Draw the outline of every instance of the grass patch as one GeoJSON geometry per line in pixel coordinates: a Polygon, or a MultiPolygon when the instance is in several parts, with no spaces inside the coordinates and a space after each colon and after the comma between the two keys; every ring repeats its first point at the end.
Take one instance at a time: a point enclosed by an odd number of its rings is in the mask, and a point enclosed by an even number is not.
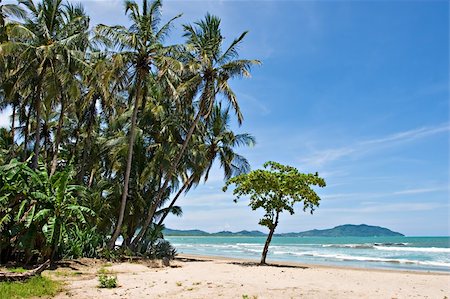
{"type": "Polygon", "coordinates": [[[24,282],[0,282],[0,298],[28,298],[35,297],[54,296],[60,291],[61,287],[61,283],[52,280],[46,277],[40,276],[36,276],[31,278],[24,282]]]}

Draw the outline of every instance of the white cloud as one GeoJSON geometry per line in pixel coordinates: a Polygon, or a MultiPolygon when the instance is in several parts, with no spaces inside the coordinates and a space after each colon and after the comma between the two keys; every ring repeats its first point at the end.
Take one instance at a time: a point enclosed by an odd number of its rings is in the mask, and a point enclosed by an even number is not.
{"type": "Polygon", "coordinates": [[[301,162],[309,165],[322,166],[328,163],[347,157],[355,158],[370,152],[376,151],[384,148],[388,146],[390,147],[399,145],[428,137],[434,135],[450,131],[450,125],[448,123],[433,127],[425,127],[392,134],[384,137],[360,141],[354,143],[348,146],[315,151],[308,157],[301,159],[301,162]]]}
{"type": "Polygon", "coordinates": [[[441,191],[448,190],[448,187],[443,187],[439,188],[425,188],[409,189],[396,192],[395,192],[392,194],[400,195],[415,194],[428,193],[441,191]]]}

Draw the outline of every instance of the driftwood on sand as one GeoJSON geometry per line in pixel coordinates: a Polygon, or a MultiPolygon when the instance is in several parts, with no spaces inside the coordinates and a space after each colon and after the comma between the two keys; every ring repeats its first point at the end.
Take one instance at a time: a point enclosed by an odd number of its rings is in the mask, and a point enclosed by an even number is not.
{"type": "Polygon", "coordinates": [[[45,269],[49,267],[50,263],[50,260],[47,260],[47,261],[36,268],[22,273],[4,272],[0,272],[0,282],[7,281],[22,281],[37,275],[41,274],[45,269]]]}

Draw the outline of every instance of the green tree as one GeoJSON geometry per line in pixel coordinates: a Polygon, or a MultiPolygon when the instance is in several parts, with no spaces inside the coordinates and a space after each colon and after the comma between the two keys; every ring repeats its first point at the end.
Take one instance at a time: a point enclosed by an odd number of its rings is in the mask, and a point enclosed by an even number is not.
{"type": "MultiPolygon", "coordinates": [[[[133,102],[131,124],[129,135],[128,154],[124,180],[124,186],[119,214],[115,229],[109,242],[109,248],[113,247],[118,236],[120,235],[127,201],[130,177],[133,155],[133,148],[135,143],[137,118],[140,103],[144,101],[148,84],[149,78],[152,74],[152,69],[160,57],[164,49],[162,42],[168,33],[172,22],[181,15],[179,15],[173,18],[162,27],[158,27],[160,20],[161,1],[157,0],[151,3],[147,0],[143,0],[141,10],[135,1],[125,0],[125,12],[129,17],[132,24],[129,28],[118,26],[111,27],[103,25],[98,25],[96,29],[99,38],[103,37],[107,44],[111,45],[120,49],[122,51],[116,55],[122,56],[124,60],[129,61],[129,65],[132,69],[133,85],[130,94],[130,99],[133,95],[133,102]]],[[[170,60],[166,57],[165,61],[170,60]]]]}
{"type": "Polygon", "coordinates": [[[320,198],[310,186],[326,187],[325,180],[316,174],[304,174],[299,172],[296,168],[269,161],[264,164],[264,170],[256,170],[246,174],[242,174],[227,181],[223,189],[225,192],[230,184],[235,184],[236,188],[232,192],[236,196],[235,203],[241,196],[250,196],[250,201],[249,206],[254,210],[261,208],[265,211],[264,216],[260,219],[259,224],[268,228],[269,233],[263,250],[260,265],[266,264],[266,258],[269,246],[274,233],[279,221],[279,216],[284,210],[294,215],[294,205],[299,202],[303,202],[303,212],[308,210],[312,213],[319,204],[320,198]]]}
{"type": "Polygon", "coordinates": [[[151,223],[156,209],[178,168],[188,148],[190,142],[201,120],[205,121],[209,119],[215,105],[218,101],[218,95],[223,96],[233,108],[237,116],[240,125],[243,120],[237,98],[229,83],[233,78],[250,77],[250,70],[253,65],[259,65],[260,61],[256,60],[238,59],[238,48],[248,31],[243,33],[237,38],[233,40],[226,50],[222,50],[225,38],[222,34],[218,17],[207,14],[203,20],[194,23],[196,26],[184,25],[185,36],[187,40],[185,68],[187,73],[183,82],[179,87],[179,93],[184,102],[188,104],[188,110],[196,106],[195,116],[186,131],[184,139],[171,164],[167,171],[163,186],[158,193],[152,208],[148,212],[143,227],[135,239],[137,243],[144,235],[147,228],[151,223]],[[198,103],[193,102],[198,96],[198,103]]]}
{"type": "MultiPolygon", "coordinates": [[[[67,97],[77,97],[80,92],[77,82],[78,69],[88,66],[84,62],[84,51],[88,45],[89,21],[81,5],[62,4],[62,0],[43,0],[37,3],[31,0],[22,0],[18,2],[27,8],[28,15],[23,23],[13,23],[8,30],[9,35],[9,41],[3,42],[0,46],[0,56],[15,57],[17,62],[14,67],[15,81],[14,87],[17,92],[22,94],[30,103],[28,110],[34,114],[35,122],[33,168],[37,168],[41,150],[42,120],[42,113],[56,107],[60,107],[60,113],[53,151],[57,153],[60,140],[61,127],[67,107],[67,97]]],[[[52,164],[56,165],[56,159],[54,156],[52,164]]],[[[55,171],[55,165],[51,173],[55,171]]],[[[25,136],[26,141],[29,136],[25,136]]]]}

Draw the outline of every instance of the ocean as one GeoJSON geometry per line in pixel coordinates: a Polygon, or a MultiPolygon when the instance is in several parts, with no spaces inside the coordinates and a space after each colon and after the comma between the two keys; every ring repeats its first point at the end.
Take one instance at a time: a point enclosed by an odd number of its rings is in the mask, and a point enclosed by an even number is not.
{"type": "MultiPolygon", "coordinates": [[[[312,264],[366,268],[450,272],[450,237],[274,237],[269,248],[267,262],[285,261],[312,264]]],[[[259,261],[266,237],[181,237],[167,236],[166,238],[176,248],[178,253],[219,256],[234,258],[254,259],[259,261]]]]}

